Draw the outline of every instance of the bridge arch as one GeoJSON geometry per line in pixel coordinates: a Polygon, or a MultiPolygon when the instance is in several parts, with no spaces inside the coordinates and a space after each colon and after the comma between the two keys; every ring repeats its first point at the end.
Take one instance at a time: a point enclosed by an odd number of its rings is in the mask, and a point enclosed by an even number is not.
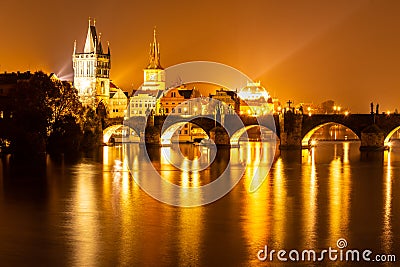
{"type": "Polygon", "coordinates": [[[172,144],[172,138],[175,132],[181,128],[186,124],[191,123],[201,128],[209,138],[209,132],[205,129],[199,124],[195,123],[192,121],[178,121],[180,122],[175,122],[175,123],[168,126],[161,134],[160,141],[161,145],[168,145],[172,144]]]}
{"type": "Polygon", "coordinates": [[[389,145],[391,137],[395,134],[394,133],[398,131],[399,129],[400,131],[400,126],[398,126],[396,127],[387,134],[384,140],[384,144],[385,146],[389,145]]]}
{"type": "Polygon", "coordinates": [[[112,125],[103,130],[103,143],[107,143],[111,137],[117,130],[121,129],[124,125],[120,124],[116,124],[118,125],[112,125]]]}
{"type": "Polygon", "coordinates": [[[358,137],[359,140],[360,138],[360,136],[352,129],[346,125],[345,125],[341,123],[330,121],[332,122],[326,122],[318,125],[313,128],[306,133],[302,138],[302,146],[308,146],[309,144],[309,142],[313,134],[317,132],[317,131],[325,126],[330,125],[340,125],[345,127],[351,130],[352,133],[358,137]]]}
{"type": "Polygon", "coordinates": [[[126,129],[130,129],[135,132],[136,135],[138,135],[135,129],[133,129],[130,127],[124,124],[115,124],[113,125],[112,125],[103,130],[103,143],[108,143],[112,135],[118,131],[125,127],[126,129]]]}
{"type": "Polygon", "coordinates": [[[277,134],[272,130],[267,127],[257,124],[253,124],[255,125],[250,125],[243,127],[238,130],[231,136],[230,140],[230,144],[233,146],[237,146],[239,143],[239,141],[243,134],[245,134],[247,131],[257,127],[259,127],[261,131],[261,129],[266,129],[270,131],[275,135],[277,134]]]}

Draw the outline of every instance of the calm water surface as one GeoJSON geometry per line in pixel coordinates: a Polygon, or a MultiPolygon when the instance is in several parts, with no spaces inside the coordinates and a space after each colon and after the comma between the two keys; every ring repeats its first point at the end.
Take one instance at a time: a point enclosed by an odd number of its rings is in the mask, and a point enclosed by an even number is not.
{"type": "MultiPolygon", "coordinates": [[[[6,158],[0,163],[0,266],[249,266],[288,265],[280,262],[275,257],[273,262],[260,262],[257,258],[257,252],[267,244],[269,250],[313,249],[320,251],[329,247],[337,249],[336,243],[339,238],[346,238],[347,248],[364,250],[369,248],[374,254],[395,254],[400,260],[400,146],[394,146],[391,152],[360,154],[358,142],[320,143],[310,151],[283,151],[276,159],[262,186],[254,194],[248,191],[257,163],[271,158],[270,147],[257,143],[243,143],[240,148],[221,150],[211,168],[200,172],[183,172],[170,165],[163,155],[168,148],[152,149],[150,153],[152,162],[165,179],[180,185],[197,186],[207,184],[220,175],[229,160],[245,161],[250,164],[246,170],[244,176],[229,194],[214,203],[194,208],[180,208],[161,203],[145,193],[135,182],[124,164],[122,170],[115,171],[115,160],[124,161],[124,147],[106,147],[99,157],[82,159],[74,164],[48,159],[45,173],[35,175],[34,171],[16,175],[11,169],[6,158]]],[[[195,158],[199,151],[193,145],[183,145],[180,150],[190,158],[195,158]]],[[[145,172],[141,172],[139,159],[133,173],[141,179],[153,179],[145,172]]],[[[348,262],[328,262],[318,264],[303,261],[302,265],[348,265],[348,262]]],[[[376,266],[376,262],[367,266],[376,266]]]]}

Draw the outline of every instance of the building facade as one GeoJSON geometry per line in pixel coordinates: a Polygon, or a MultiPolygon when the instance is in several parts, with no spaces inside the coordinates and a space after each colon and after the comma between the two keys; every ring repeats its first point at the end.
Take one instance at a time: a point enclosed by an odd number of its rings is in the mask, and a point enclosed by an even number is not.
{"type": "Polygon", "coordinates": [[[274,106],[273,101],[266,89],[262,87],[260,82],[248,82],[246,87],[243,88],[238,91],[238,95],[240,99],[240,114],[256,116],[268,114],[272,113],[274,110],[274,106]]]}
{"type": "Polygon", "coordinates": [[[106,53],[104,52],[101,40],[101,35],[98,35],[96,30],[95,21],[92,22],[89,18],[89,23],[88,30],[83,52],[77,52],[77,45],[75,40],[74,45],[74,49],[72,57],[74,73],[74,86],[77,90],[82,103],[86,106],[96,107],[101,101],[108,111],[109,107],[108,107],[110,96],[110,79],[111,57],[109,45],[106,53]]]}
{"type": "Polygon", "coordinates": [[[126,109],[128,102],[128,92],[124,91],[117,86],[112,82],[110,82],[110,97],[108,107],[108,117],[111,118],[121,118],[126,116],[126,109]]]}
{"type": "Polygon", "coordinates": [[[226,113],[231,114],[240,112],[240,100],[237,94],[237,92],[228,90],[225,90],[222,88],[218,90],[217,89],[215,94],[210,94],[210,98],[220,101],[224,103],[228,106],[228,111],[227,109],[226,113]]]}

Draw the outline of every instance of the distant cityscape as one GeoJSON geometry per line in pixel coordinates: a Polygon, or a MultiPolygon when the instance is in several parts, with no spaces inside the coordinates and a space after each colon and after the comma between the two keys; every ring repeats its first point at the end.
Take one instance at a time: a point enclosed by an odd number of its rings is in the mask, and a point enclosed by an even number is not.
{"type": "MultiPolygon", "coordinates": [[[[86,40],[82,50],[78,49],[78,45],[75,40],[72,57],[73,81],[61,81],[70,84],[72,88],[76,88],[82,105],[94,109],[98,115],[104,119],[114,119],[122,121],[136,116],[159,115],[194,115],[215,112],[211,110],[204,110],[205,104],[201,101],[216,100],[223,102],[226,108],[223,112],[251,116],[259,116],[267,114],[278,114],[289,111],[310,116],[314,114],[339,114],[347,116],[351,113],[350,107],[344,107],[332,100],[317,104],[313,103],[295,103],[291,100],[282,102],[277,98],[271,96],[261,82],[248,81],[247,86],[240,88],[228,88],[218,87],[212,92],[205,93],[201,85],[180,83],[171,88],[166,88],[166,73],[161,64],[160,44],[157,40],[157,33],[154,28],[152,43],[150,41],[149,62],[143,70],[143,82],[142,86],[129,92],[119,87],[111,80],[111,55],[109,43],[104,50],[101,35],[97,33],[95,22],[89,19],[86,40]],[[204,100],[195,102],[189,101],[200,98],[204,100]]],[[[28,72],[6,73],[0,74],[0,118],[13,115],[7,106],[10,101],[11,93],[19,82],[30,79],[33,74],[28,72]]],[[[350,130],[338,125],[329,125],[319,131],[320,138],[329,140],[344,139],[358,139],[350,130]]],[[[187,123],[178,129],[174,138],[179,141],[191,141],[208,136],[201,128],[191,123],[187,123]]],[[[118,139],[123,133],[123,128],[118,128],[103,141],[108,142],[109,138],[118,139]]],[[[250,131],[250,136],[257,136],[263,133],[254,130],[250,131]],[[251,135],[251,131],[255,131],[255,135],[251,135]]],[[[52,80],[59,80],[55,73],[49,74],[52,80]]]]}

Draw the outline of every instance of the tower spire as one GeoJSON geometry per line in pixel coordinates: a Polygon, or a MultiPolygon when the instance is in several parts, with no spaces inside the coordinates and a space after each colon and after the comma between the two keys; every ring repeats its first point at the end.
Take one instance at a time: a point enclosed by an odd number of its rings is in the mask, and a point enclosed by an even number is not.
{"type": "Polygon", "coordinates": [[[157,43],[156,36],[156,26],[154,26],[153,33],[153,43],[156,44],[157,43]]]}
{"type": "Polygon", "coordinates": [[[156,31],[156,27],[154,27],[153,32],[153,43],[150,43],[150,52],[149,54],[150,62],[147,68],[150,69],[164,69],[161,67],[160,60],[160,51],[159,44],[157,41],[156,31]]]}

